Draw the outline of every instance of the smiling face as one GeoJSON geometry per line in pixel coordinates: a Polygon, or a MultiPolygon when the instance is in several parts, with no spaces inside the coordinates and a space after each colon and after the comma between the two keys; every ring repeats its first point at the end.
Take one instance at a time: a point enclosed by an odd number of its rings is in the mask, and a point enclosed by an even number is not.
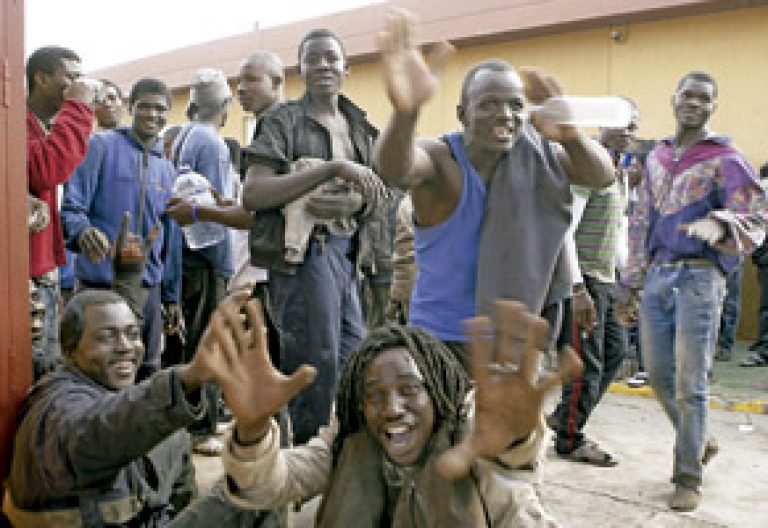
{"type": "Polygon", "coordinates": [[[85,320],[81,337],[74,350],[67,354],[71,362],[82,372],[108,389],[117,390],[128,387],[134,384],[137,371],[144,354],[144,348],[141,338],[140,325],[128,305],[124,303],[112,303],[89,306],[84,310],[85,320]]]}
{"type": "Polygon", "coordinates": [[[399,465],[407,466],[416,463],[421,456],[433,433],[435,422],[435,411],[433,403],[425,387],[423,377],[411,355],[405,348],[393,348],[380,353],[369,365],[364,375],[364,401],[363,406],[366,425],[374,438],[378,441],[390,460],[399,465]]]}
{"type": "Polygon", "coordinates": [[[300,72],[308,92],[319,95],[331,95],[336,94],[340,91],[342,82],[347,72],[347,67],[343,49],[338,41],[332,37],[315,37],[306,41],[302,48],[300,58],[300,72]]]}
{"type": "Polygon", "coordinates": [[[131,107],[131,114],[133,118],[132,128],[137,137],[144,143],[150,143],[157,138],[166,123],[166,119],[168,108],[168,102],[164,94],[144,93],[138,96],[131,107]]]}
{"type": "Polygon", "coordinates": [[[712,83],[689,77],[682,82],[675,94],[672,101],[675,117],[679,128],[688,129],[698,129],[703,128],[716,108],[716,97],[715,88],[712,83]]]}
{"type": "Polygon", "coordinates": [[[480,70],[473,77],[467,91],[466,107],[459,107],[458,116],[464,127],[464,134],[468,144],[493,151],[503,151],[511,149],[521,133],[524,121],[525,99],[523,81],[515,71],[480,70]]]}

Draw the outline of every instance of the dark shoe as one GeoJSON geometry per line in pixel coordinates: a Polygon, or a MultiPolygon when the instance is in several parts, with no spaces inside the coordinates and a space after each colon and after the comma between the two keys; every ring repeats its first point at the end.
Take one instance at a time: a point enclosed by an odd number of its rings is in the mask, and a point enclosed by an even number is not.
{"type": "Polygon", "coordinates": [[[687,512],[695,510],[699,505],[701,501],[701,494],[699,490],[677,484],[668,504],[671,509],[676,511],[687,512]]]}
{"type": "Polygon", "coordinates": [[[584,463],[601,467],[612,467],[618,465],[618,460],[602,449],[594,442],[590,440],[586,440],[583,444],[569,453],[558,453],[559,456],[572,461],[584,463]]]}
{"type": "Polygon", "coordinates": [[[701,461],[703,465],[707,465],[719,452],[719,445],[714,437],[710,437],[705,444],[704,450],[701,461]]]}
{"type": "Polygon", "coordinates": [[[731,361],[732,357],[732,351],[723,349],[718,349],[714,357],[715,361],[726,362],[731,361]]]}
{"type": "Polygon", "coordinates": [[[768,366],[768,359],[762,355],[758,353],[754,353],[743,360],[739,364],[739,366],[744,367],[761,367],[768,366]]]}

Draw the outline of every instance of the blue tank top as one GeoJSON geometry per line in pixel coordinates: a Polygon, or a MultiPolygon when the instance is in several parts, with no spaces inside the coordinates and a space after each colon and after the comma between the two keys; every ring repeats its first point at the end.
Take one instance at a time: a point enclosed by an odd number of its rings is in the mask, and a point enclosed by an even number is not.
{"type": "Polygon", "coordinates": [[[476,315],[476,279],[480,234],[485,208],[486,189],[475,169],[471,164],[464,149],[461,132],[443,136],[462,172],[462,184],[461,195],[455,209],[448,218],[436,226],[425,228],[414,227],[415,258],[417,266],[417,274],[410,306],[409,323],[425,330],[444,341],[467,341],[462,321],[476,315]]]}

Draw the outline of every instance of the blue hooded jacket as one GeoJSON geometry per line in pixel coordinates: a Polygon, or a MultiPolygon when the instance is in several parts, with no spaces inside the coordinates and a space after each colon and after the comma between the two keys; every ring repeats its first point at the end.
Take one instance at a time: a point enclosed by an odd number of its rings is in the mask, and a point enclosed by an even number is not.
{"type": "MultiPolygon", "coordinates": [[[[113,243],[125,211],[130,211],[132,220],[131,230],[145,237],[156,224],[163,229],[153,244],[143,275],[143,285],[150,287],[162,282],[162,302],[179,303],[181,276],[181,235],[178,226],[164,214],[172,191],[174,172],[172,165],[164,156],[161,141],[157,141],[150,150],[146,150],[130,133],[130,127],[121,127],[113,131],[93,135],[89,142],[87,154],[66,185],[61,214],[66,246],[75,252],[79,252],[78,240],[83,230],[91,226],[96,227],[113,243]],[[146,184],[143,211],[140,205],[143,173],[146,184]],[[137,230],[138,215],[142,215],[141,224],[137,230]]],[[[75,266],[75,276],[89,284],[109,287],[113,279],[111,256],[96,264],[78,254],[75,266]]]]}

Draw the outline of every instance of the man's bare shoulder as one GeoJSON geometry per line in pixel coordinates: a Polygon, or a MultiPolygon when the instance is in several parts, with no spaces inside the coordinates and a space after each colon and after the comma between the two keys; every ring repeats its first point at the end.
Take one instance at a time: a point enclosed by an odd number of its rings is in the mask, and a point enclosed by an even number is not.
{"type": "Polygon", "coordinates": [[[429,179],[433,184],[438,183],[442,186],[445,182],[446,178],[450,180],[455,177],[456,173],[460,175],[460,170],[447,143],[440,139],[433,138],[417,140],[417,144],[426,154],[430,160],[432,169],[434,173],[429,179]]]}

